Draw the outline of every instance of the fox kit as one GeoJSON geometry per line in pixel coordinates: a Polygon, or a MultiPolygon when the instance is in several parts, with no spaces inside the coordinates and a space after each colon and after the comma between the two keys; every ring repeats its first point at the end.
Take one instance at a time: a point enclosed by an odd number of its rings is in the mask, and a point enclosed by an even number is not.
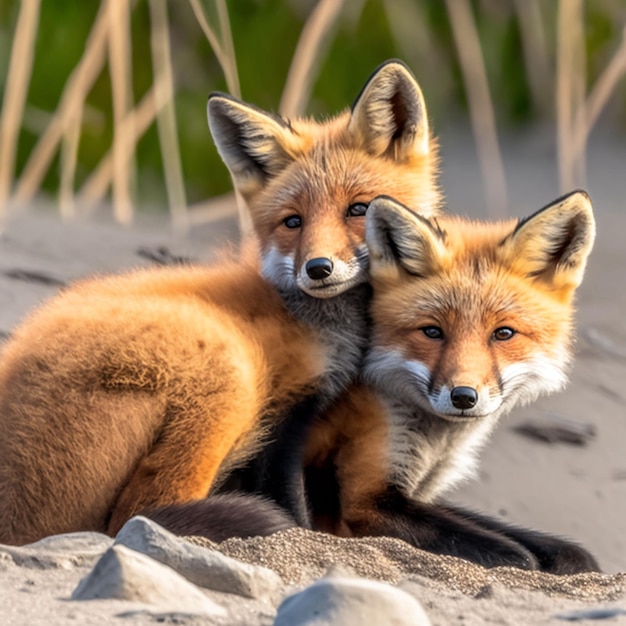
{"type": "Polygon", "coordinates": [[[217,147],[250,211],[260,251],[259,259],[210,267],[153,269],[78,282],[42,306],[15,330],[0,356],[0,543],[24,543],[54,533],[84,530],[116,532],[133,513],[162,505],[202,498],[232,467],[261,448],[266,434],[302,403],[324,407],[357,375],[366,341],[367,262],[364,245],[364,208],[373,197],[394,191],[399,199],[427,215],[435,214],[439,200],[436,182],[436,148],[430,137],[424,101],[415,79],[401,62],[389,62],[373,74],[350,111],[322,123],[306,120],[285,121],[225,95],[211,95],[208,106],[209,123],[217,147]]]}
{"type": "Polygon", "coordinates": [[[441,494],[473,471],[476,454],[501,417],[516,406],[563,387],[570,358],[574,293],[581,281],[594,237],[594,218],[587,194],[576,191],[521,221],[483,224],[451,217],[426,220],[390,198],[379,198],[370,204],[367,217],[367,242],[370,250],[372,336],[363,371],[364,386],[354,387],[311,429],[304,457],[312,507],[320,526],[347,536],[383,535],[399,537],[423,549],[464,558],[489,566],[508,565],[565,573],[598,569],[595,560],[583,548],[548,535],[507,526],[489,518],[438,503],[441,494]],[[338,491],[334,512],[319,492],[338,491]],[[323,476],[333,477],[324,487],[323,476]]]}

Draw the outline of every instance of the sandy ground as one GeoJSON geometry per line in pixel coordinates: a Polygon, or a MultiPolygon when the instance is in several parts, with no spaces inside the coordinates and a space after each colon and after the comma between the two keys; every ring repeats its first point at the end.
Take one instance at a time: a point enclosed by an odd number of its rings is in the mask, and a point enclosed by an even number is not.
{"type": "MultiPolygon", "coordinates": [[[[582,543],[596,555],[606,573],[626,572],[626,247],[623,242],[626,227],[626,141],[601,133],[591,141],[587,190],[591,193],[598,224],[598,238],[579,298],[577,355],[568,390],[519,410],[503,421],[483,455],[478,479],[461,486],[452,496],[454,500],[514,522],[567,536],[582,543]],[[550,420],[555,416],[593,427],[595,434],[583,445],[543,442],[518,433],[515,427],[530,420],[550,420]]],[[[11,216],[0,240],[0,334],[6,334],[37,303],[56,292],[60,283],[89,274],[151,263],[139,251],[144,248],[154,253],[163,245],[174,254],[205,260],[214,247],[235,237],[236,230],[232,218],[194,228],[187,238],[172,236],[166,217],[144,216],[131,228],[121,228],[103,213],[62,223],[55,212],[44,206],[34,206],[11,216]]],[[[504,155],[511,200],[508,215],[526,215],[559,195],[551,134],[538,132],[506,139],[504,155]]],[[[482,187],[476,155],[466,131],[451,130],[443,134],[443,182],[450,211],[485,217],[482,187]]]]}

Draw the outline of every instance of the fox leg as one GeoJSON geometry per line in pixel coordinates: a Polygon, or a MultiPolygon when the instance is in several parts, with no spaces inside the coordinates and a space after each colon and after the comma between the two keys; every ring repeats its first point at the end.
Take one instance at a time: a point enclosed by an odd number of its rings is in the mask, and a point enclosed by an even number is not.
{"type": "Polygon", "coordinates": [[[257,455],[248,469],[248,476],[253,476],[253,480],[247,482],[246,487],[255,493],[265,496],[273,500],[295,519],[298,525],[305,528],[311,528],[310,514],[307,500],[303,470],[304,445],[312,423],[319,412],[320,403],[317,396],[310,396],[297,403],[271,432],[269,444],[257,455]]]}
{"type": "Polygon", "coordinates": [[[375,495],[355,506],[345,507],[342,518],[354,537],[385,536],[399,538],[420,549],[438,554],[459,557],[486,567],[512,566],[528,570],[538,569],[539,563],[530,550],[507,536],[484,527],[444,507],[419,502],[406,497],[395,486],[388,486],[384,492],[375,495]]]}
{"type": "Polygon", "coordinates": [[[575,543],[547,533],[506,524],[488,516],[448,505],[444,505],[443,508],[453,514],[470,521],[490,531],[496,532],[509,538],[523,546],[533,554],[539,563],[539,568],[543,571],[559,575],[565,575],[585,572],[600,571],[599,565],[594,557],[585,549],[575,543]]]}
{"type": "MultiPolygon", "coordinates": [[[[539,564],[532,552],[512,539],[478,524],[440,506],[420,502],[409,497],[395,484],[386,477],[389,471],[388,422],[384,408],[380,406],[375,395],[363,388],[358,388],[334,414],[331,421],[338,424],[339,433],[330,438],[338,444],[330,459],[336,471],[336,480],[340,490],[338,520],[334,525],[343,534],[356,537],[371,536],[386,536],[399,538],[418,548],[439,554],[459,557],[488,567],[513,566],[525,569],[537,569],[539,564]]],[[[320,438],[319,448],[323,450],[325,438],[320,438]]]]}
{"type": "Polygon", "coordinates": [[[234,393],[215,393],[209,402],[195,404],[193,399],[189,399],[189,406],[170,409],[165,424],[152,447],[136,466],[128,482],[122,490],[113,509],[107,528],[109,535],[115,535],[129,518],[141,511],[169,504],[185,502],[206,497],[216,477],[221,464],[240,438],[252,428],[258,418],[258,406],[254,395],[242,388],[234,393]]]}

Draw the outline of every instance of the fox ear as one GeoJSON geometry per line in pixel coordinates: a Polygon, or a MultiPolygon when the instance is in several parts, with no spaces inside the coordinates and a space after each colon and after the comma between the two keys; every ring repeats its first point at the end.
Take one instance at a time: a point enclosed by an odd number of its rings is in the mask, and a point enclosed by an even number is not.
{"type": "Polygon", "coordinates": [[[441,267],[446,254],[445,235],[439,228],[395,200],[386,196],[379,196],[370,203],[366,215],[366,241],[368,246],[370,263],[370,271],[372,278],[397,278],[399,267],[412,275],[426,276],[438,271],[441,267]]]}
{"type": "Polygon", "coordinates": [[[207,108],[208,123],[219,153],[231,173],[235,188],[245,197],[257,192],[265,185],[266,181],[284,169],[293,159],[290,148],[296,142],[296,138],[288,124],[280,118],[225,94],[214,93],[209,96],[207,108]]]}
{"type": "Polygon", "coordinates": [[[557,289],[576,289],[582,281],[588,257],[593,245],[595,234],[595,222],[590,198],[585,191],[576,191],[558,199],[527,218],[520,221],[515,230],[502,244],[513,266],[529,276],[534,276],[547,281],[557,289]]]}
{"type": "Polygon", "coordinates": [[[386,155],[398,161],[406,161],[414,157],[427,156],[430,151],[428,119],[424,99],[420,88],[410,70],[401,61],[393,60],[387,62],[378,68],[366,83],[353,106],[349,125],[349,129],[366,151],[375,156],[386,155]]]}

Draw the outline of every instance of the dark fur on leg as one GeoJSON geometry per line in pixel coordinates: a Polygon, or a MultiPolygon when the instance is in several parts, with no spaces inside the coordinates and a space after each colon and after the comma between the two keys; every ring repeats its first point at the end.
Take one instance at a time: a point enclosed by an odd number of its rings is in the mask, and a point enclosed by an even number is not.
{"type": "Polygon", "coordinates": [[[356,537],[384,536],[401,538],[417,548],[438,554],[459,557],[486,567],[511,566],[529,570],[539,569],[539,563],[533,554],[520,544],[502,534],[492,531],[441,506],[422,503],[408,498],[391,485],[384,493],[377,496],[371,507],[363,508],[355,513],[346,513],[345,522],[356,537]]]}
{"type": "MultiPolygon", "coordinates": [[[[248,465],[234,473],[240,487],[244,491],[259,494],[271,499],[293,516],[299,526],[310,529],[312,526],[302,470],[304,445],[312,423],[321,411],[321,402],[319,396],[310,396],[298,402],[272,431],[270,436],[271,440],[248,465]]],[[[228,491],[228,481],[221,490],[228,491]]]]}
{"type": "Polygon", "coordinates": [[[587,572],[597,572],[601,571],[596,559],[585,549],[577,544],[568,540],[535,530],[522,528],[508,524],[482,514],[449,505],[444,505],[446,510],[491,531],[499,533],[509,538],[528,549],[535,556],[539,563],[539,568],[543,571],[558,575],[566,575],[587,572]]]}
{"type": "Polygon", "coordinates": [[[281,508],[267,499],[253,495],[232,493],[212,496],[205,499],[185,503],[169,505],[141,513],[176,535],[183,536],[201,536],[216,542],[220,542],[232,537],[266,536],[296,526],[295,521],[281,508]]]}

